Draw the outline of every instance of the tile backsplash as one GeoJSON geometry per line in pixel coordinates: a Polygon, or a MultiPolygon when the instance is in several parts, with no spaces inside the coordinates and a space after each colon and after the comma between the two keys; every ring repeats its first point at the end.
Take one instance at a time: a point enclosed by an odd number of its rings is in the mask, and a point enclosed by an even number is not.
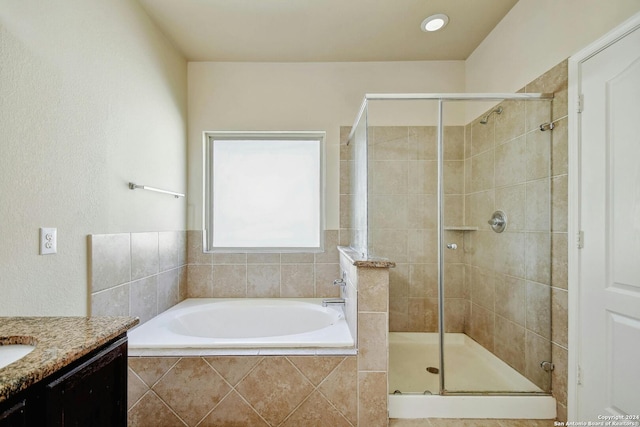
{"type": "Polygon", "coordinates": [[[339,278],[339,256],[337,248],[339,241],[339,232],[335,230],[325,230],[325,251],[318,253],[202,253],[202,231],[187,231],[188,249],[188,282],[187,293],[188,297],[239,298],[306,298],[335,297],[339,296],[339,287],[333,286],[333,280],[339,278]]]}
{"type": "Polygon", "coordinates": [[[139,317],[142,323],[186,298],[187,294],[186,237],[184,231],[168,232],[121,233],[115,234],[95,234],[88,237],[90,268],[91,316],[110,316],[127,315],[139,317]]]}
{"type": "Polygon", "coordinates": [[[91,304],[91,315],[128,315],[140,317],[141,324],[186,298],[281,298],[339,297],[339,287],[333,286],[333,280],[338,278],[340,273],[338,250],[339,231],[328,229],[325,233],[325,252],[316,253],[202,253],[202,231],[193,231],[97,234],[89,235],[91,304]]]}

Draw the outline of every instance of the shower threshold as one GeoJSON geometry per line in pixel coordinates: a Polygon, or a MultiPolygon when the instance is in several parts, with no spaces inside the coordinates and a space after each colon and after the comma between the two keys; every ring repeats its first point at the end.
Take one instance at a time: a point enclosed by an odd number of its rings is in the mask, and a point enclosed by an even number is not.
{"type": "Polygon", "coordinates": [[[439,377],[433,368],[439,368],[438,337],[437,333],[419,333],[391,332],[389,336],[389,410],[390,418],[522,418],[553,419],[556,415],[555,399],[470,338],[461,333],[447,333],[445,339],[445,384],[447,391],[464,393],[464,395],[439,395],[439,377]]]}

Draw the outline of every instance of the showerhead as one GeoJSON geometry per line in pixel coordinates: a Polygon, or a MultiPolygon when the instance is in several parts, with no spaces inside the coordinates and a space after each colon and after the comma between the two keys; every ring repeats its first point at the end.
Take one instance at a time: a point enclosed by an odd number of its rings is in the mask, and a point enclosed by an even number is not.
{"type": "Polygon", "coordinates": [[[492,113],[501,114],[503,111],[503,107],[497,107],[497,108],[493,110],[481,119],[479,123],[485,125],[483,124],[487,124],[489,117],[492,113]]]}

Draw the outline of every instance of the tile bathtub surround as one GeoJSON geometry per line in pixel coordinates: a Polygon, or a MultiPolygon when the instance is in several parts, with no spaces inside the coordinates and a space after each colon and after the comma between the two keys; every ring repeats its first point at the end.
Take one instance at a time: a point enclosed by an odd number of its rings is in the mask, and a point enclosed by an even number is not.
{"type": "Polygon", "coordinates": [[[189,357],[185,358],[129,357],[129,393],[128,416],[130,426],[184,425],[193,426],[248,425],[255,426],[280,426],[325,425],[350,427],[358,425],[357,390],[358,375],[356,357],[316,356],[232,356],[226,357],[189,357]]]}
{"type": "Polygon", "coordinates": [[[389,274],[395,263],[382,259],[359,259],[357,253],[346,247],[339,247],[341,269],[344,273],[347,284],[343,296],[346,301],[345,308],[349,319],[354,317],[352,313],[357,312],[357,325],[350,323],[352,334],[357,337],[358,347],[357,365],[358,377],[358,425],[364,427],[387,426],[388,366],[389,296],[389,274]]]}
{"type": "Polygon", "coordinates": [[[91,316],[132,316],[139,317],[142,323],[186,298],[187,282],[186,251],[186,232],[158,232],[103,234],[88,235],[90,267],[91,316]]]}
{"type": "Polygon", "coordinates": [[[325,251],[320,253],[202,253],[202,230],[187,231],[188,297],[231,298],[313,298],[339,297],[340,288],[333,285],[333,281],[340,277],[338,252],[339,234],[338,230],[328,230],[324,231],[325,251]]]}
{"type": "MultiPolygon", "coordinates": [[[[346,248],[340,248],[340,266],[346,273],[347,287],[343,296],[347,301],[347,313],[355,309],[362,322],[360,331],[352,330],[361,350],[357,356],[241,356],[191,357],[129,357],[129,390],[128,417],[130,426],[183,425],[192,426],[246,425],[255,426],[290,426],[313,425],[387,427],[387,388],[388,272],[393,263],[380,260],[362,262],[342,254],[346,248]]],[[[250,265],[249,259],[267,264],[275,264],[280,255],[249,254],[245,257],[235,255],[222,257],[227,266],[250,265]]],[[[300,264],[311,264],[311,258],[300,253],[286,256],[300,264]]]]}

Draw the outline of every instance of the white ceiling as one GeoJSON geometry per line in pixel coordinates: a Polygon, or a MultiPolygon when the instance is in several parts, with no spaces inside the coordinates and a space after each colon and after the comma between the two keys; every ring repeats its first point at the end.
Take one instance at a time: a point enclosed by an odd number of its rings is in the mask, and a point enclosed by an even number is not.
{"type": "Polygon", "coordinates": [[[318,62],[363,61],[460,60],[466,59],[518,0],[138,0],[164,32],[190,61],[318,62]],[[450,17],[449,25],[439,32],[425,33],[420,30],[420,24],[425,17],[438,13],[445,13],[450,17]]]}

